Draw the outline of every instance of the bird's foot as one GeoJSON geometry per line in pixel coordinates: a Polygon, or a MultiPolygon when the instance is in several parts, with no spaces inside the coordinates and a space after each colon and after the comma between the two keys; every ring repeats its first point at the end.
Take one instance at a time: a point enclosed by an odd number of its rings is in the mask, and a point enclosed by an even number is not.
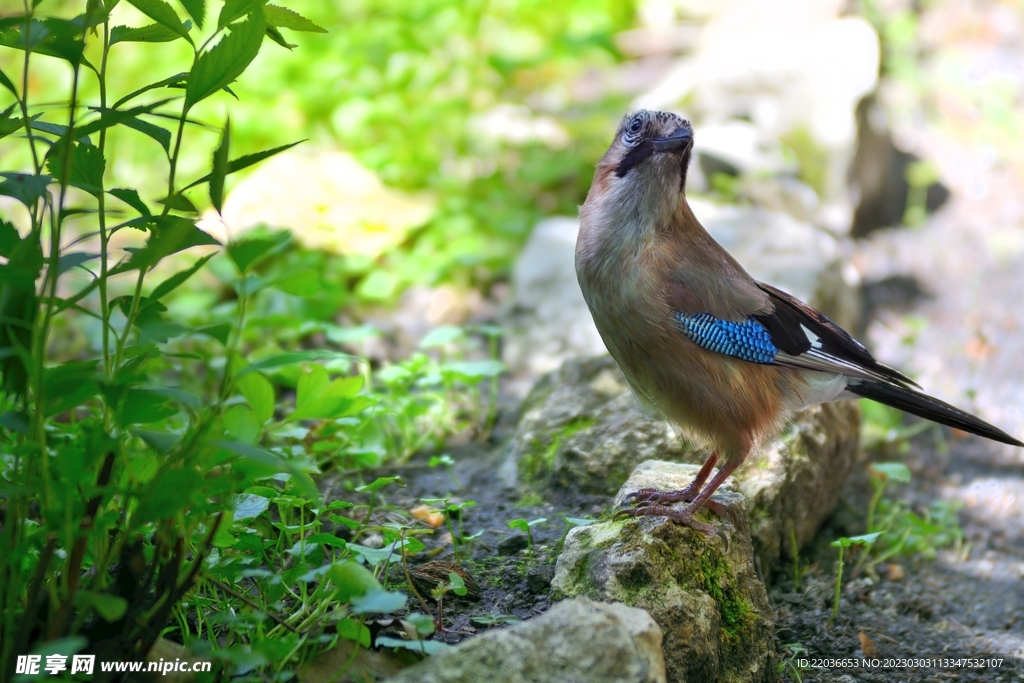
{"type": "Polygon", "coordinates": [[[665,491],[654,488],[641,488],[626,495],[623,500],[624,503],[653,504],[668,504],[681,501],[689,503],[695,499],[700,490],[700,486],[696,481],[682,489],[665,491]]]}
{"type": "MultiPolygon", "coordinates": [[[[725,551],[729,549],[729,538],[723,531],[713,525],[697,521],[694,516],[701,506],[688,505],[681,509],[669,507],[655,503],[649,503],[645,502],[638,507],[620,510],[614,517],[664,516],[675,523],[685,525],[710,537],[718,536],[722,539],[725,551]]],[[[726,513],[727,509],[718,502],[706,501],[703,505],[720,515],[726,513]]],[[[680,493],[678,492],[665,492],[669,493],[680,493]]]]}

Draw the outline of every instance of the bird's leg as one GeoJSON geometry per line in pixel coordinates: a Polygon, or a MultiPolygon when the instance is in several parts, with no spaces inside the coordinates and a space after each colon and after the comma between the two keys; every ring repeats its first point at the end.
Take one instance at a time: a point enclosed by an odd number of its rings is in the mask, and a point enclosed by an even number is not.
{"type": "Polygon", "coordinates": [[[713,451],[709,456],[697,474],[693,481],[684,488],[679,490],[663,491],[653,488],[642,488],[630,493],[625,497],[623,502],[629,502],[665,504],[681,501],[690,502],[696,497],[716,464],[718,457],[717,451],[713,451]]]}
{"type": "MultiPolygon", "coordinates": [[[[637,508],[622,510],[618,514],[624,516],[665,516],[676,523],[685,525],[711,536],[717,535],[721,537],[728,548],[728,540],[724,533],[712,525],[699,522],[695,519],[695,514],[708,503],[712,495],[739,465],[742,459],[727,462],[692,500],[687,506],[680,510],[660,504],[643,504],[637,508]]],[[[721,506],[717,506],[718,513],[724,510],[721,506]]],[[[708,505],[713,509],[716,507],[708,505]]]]}

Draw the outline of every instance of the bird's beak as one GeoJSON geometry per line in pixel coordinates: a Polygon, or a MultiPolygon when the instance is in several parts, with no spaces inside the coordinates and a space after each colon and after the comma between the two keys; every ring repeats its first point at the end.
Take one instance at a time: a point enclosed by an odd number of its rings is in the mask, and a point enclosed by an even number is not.
{"type": "Polygon", "coordinates": [[[692,132],[684,128],[680,128],[669,136],[654,139],[653,142],[655,152],[674,152],[683,150],[689,147],[692,142],[692,132]]]}

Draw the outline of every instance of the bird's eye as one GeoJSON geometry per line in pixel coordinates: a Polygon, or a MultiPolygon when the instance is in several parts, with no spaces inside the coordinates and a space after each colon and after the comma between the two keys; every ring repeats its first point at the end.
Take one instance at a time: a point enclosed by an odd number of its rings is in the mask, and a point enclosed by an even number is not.
{"type": "Polygon", "coordinates": [[[631,146],[635,144],[641,136],[645,126],[645,120],[640,116],[636,116],[630,120],[623,134],[623,140],[626,144],[631,146]]]}

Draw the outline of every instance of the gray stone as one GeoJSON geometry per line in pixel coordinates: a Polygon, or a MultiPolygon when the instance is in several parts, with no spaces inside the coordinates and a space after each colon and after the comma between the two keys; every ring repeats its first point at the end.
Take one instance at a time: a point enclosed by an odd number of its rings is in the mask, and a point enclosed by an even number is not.
{"type": "Polygon", "coordinates": [[[554,565],[544,564],[546,565],[536,565],[532,567],[527,571],[526,580],[528,590],[535,594],[540,594],[548,592],[554,576],[555,569],[554,565]]]}
{"type": "Polygon", "coordinates": [[[602,604],[583,597],[558,603],[541,616],[505,629],[490,631],[431,657],[388,679],[388,683],[477,683],[481,681],[518,683],[525,680],[534,683],[613,683],[617,682],[662,683],[666,681],[665,666],[661,651],[662,631],[646,611],[621,604],[602,604]]]}
{"type": "MultiPolygon", "coordinates": [[[[538,488],[556,487],[612,495],[640,463],[650,459],[701,464],[707,455],[660,418],[646,414],[629,391],[613,359],[606,357],[572,360],[540,380],[524,402],[517,430],[510,444],[510,458],[516,465],[520,483],[538,488]]],[[[731,479],[746,499],[755,548],[766,573],[790,547],[790,529],[794,531],[798,547],[809,540],[837,503],[842,485],[857,461],[859,440],[859,407],[853,402],[842,402],[810,408],[797,415],[787,430],[748,458],[731,479]]]]}
{"type": "Polygon", "coordinates": [[[512,555],[526,549],[529,545],[529,541],[526,535],[521,533],[514,533],[499,542],[497,549],[500,555],[512,555]]]}
{"type": "MultiPolygon", "coordinates": [[[[724,520],[705,511],[698,516],[724,530],[730,538],[727,549],[723,542],[657,515],[599,523],[571,530],[559,557],[552,586],[552,597],[584,595],[600,600],[615,600],[647,609],[664,633],[663,649],[668,682],[757,682],[775,680],[773,616],[763,584],[757,578],[743,497],[731,491],[720,491],[714,498],[727,509],[724,520]]],[[[619,491],[619,500],[632,491],[653,484],[664,490],[680,487],[693,478],[697,466],[663,463],[648,463],[619,491]]]]}

